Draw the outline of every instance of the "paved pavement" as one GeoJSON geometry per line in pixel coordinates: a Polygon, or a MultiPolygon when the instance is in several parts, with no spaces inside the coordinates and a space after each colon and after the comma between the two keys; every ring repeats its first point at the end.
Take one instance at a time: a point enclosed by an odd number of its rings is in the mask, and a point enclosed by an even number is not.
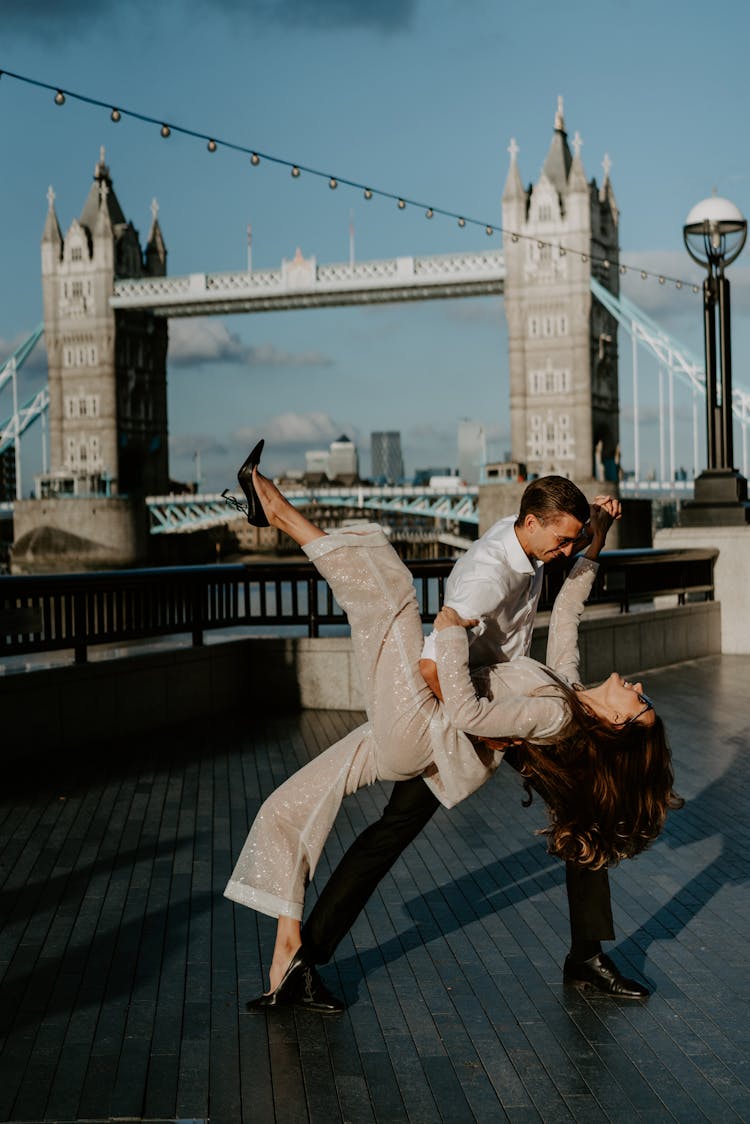
{"type": "MultiPolygon", "coordinates": [[[[274,923],[222,898],[223,886],[260,800],[295,768],[354,725],[359,716],[330,712],[230,717],[220,726],[192,725],[140,743],[100,745],[92,759],[29,760],[27,771],[6,780],[0,797],[0,1121],[209,1120],[214,1124],[289,1122],[638,1121],[750,1121],[749,795],[750,791],[750,658],[705,658],[644,677],[671,730],[679,791],[689,799],[652,850],[612,872],[619,965],[654,988],[648,1002],[618,1002],[563,987],[560,972],[568,941],[562,869],[533,834],[544,818],[541,806],[521,809],[519,780],[509,768],[452,813],[441,810],[384,883],[323,976],[350,1006],[334,1020],[291,1011],[272,1017],[245,1014],[244,1001],[262,990],[274,923]]],[[[385,801],[377,785],[346,802],[316,882],[385,801]]]]}

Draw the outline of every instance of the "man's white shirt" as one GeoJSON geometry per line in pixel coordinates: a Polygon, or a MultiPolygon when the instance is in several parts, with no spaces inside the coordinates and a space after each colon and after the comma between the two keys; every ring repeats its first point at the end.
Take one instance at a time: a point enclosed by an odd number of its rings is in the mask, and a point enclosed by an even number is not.
{"type": "MultiPolygon", "coordinates": [[[[509,516],[497,522],[457,561],[446,582],[444,604],[456,610],[465,619],[479,618],[479,624],[469,632],[471,666],[475,667],[509,661],[529,653],[536,610],[542,587],[543,563],[526,555],[519,542],[515,530],[516,516],[509,516]]],[[[436,660],[435,631],[425,638],[422,658],[436,660]]]]}

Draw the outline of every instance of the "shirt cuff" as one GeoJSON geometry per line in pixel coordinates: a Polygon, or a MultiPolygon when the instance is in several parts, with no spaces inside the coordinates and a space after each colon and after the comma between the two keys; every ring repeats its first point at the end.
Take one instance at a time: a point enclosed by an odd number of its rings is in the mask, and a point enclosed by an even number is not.
{"type": "Polygon", "coordinates": [[[425,637],[420,659],[430,660],[436,663],[437,659],[436,638],[438,634],[434,629],[429,635],[425,637]]]}

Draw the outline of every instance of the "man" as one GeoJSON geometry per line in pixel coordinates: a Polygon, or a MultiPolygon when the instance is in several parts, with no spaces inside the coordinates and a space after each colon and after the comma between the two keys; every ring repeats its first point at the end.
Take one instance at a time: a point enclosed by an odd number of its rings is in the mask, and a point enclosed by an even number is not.
{"type": "MultiPolygon", "coordinates": [[[[584,544],[590,507],[583,493],[567,479],[551,475],[532,482],[523,493],[518,516],[499,520],[458,560],[446,584],[445,603],[467,619],[479,619],[470,636],[470,659],[473,666],[506,661],[529,653],[534,619],[542,585],[544,563],[569,555],[584,544]]],[[[396,783],[381,818],[365,830],[350,847],[323,890],[302,929],[302,947],[299,954],[307,966],[305,995],[298,1002],[309,1009],[330,1012],[342,1009],[342,1004],[328,992],[313,965],[327,962],[384,875],[430,819],[440,803],[420,777],[396,783]]],[[[564,982],[593,987],[607,995],[633,999],[645,998],[649,992],[640,984],[624,977],[601,949],[601,941],[614,939],[607,870],[593,871],[569,862],[566,866],[566,885],[570,912],[571,946],[563,969],[564,982]]],[[[440,695],[433,653],[433,637],[427,637],[420,667],[427,683],[440,695]]],[[[620,504],[606,496],[595,500],[619,519],[620,504]]],[[[504,758],[514,765],[512,745],[504,758]]]]}

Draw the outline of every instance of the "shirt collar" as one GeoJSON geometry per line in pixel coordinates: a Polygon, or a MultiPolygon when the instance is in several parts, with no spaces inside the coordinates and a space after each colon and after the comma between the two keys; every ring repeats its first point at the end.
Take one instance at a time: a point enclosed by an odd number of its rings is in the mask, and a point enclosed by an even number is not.
{"type": "Polygon", "coordinates": [[[513,569],[520,573],[533,575],[544,565],[539,559],[530,559],[521,546],[516,534],[514,520],[509,526],[506,541],[508,559],[513,569]]]}

